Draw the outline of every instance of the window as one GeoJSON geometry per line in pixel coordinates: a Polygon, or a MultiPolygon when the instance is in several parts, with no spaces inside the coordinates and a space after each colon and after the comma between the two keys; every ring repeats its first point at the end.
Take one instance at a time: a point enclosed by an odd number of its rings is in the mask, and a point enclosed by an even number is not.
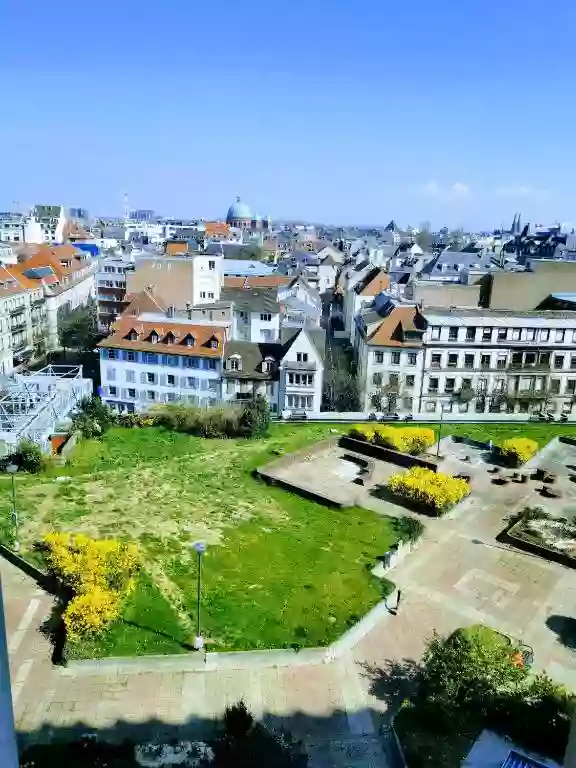
{"type": "Polygon", "coordinates": [[[126,370],[125,374],[126,382],[129,383],[134,383],[135,381],[135,372],[132,370],[126,370]]]}
{"type": "Polygon", "coordinates": [[[399,351],[395,351],[391,353],[391,364],[398,365],[400,364],[401,354],[399,351]]]}
{"type": "Polygon", "coordinates": [[[199,359],[194,357],[185,357],[183,363],[184,363],[184,367],[194,368],[198,368],[200,367],[199,363],[199,359]]]}
{"type": "Polygon", "coordinates": [[[208,299],[214,299],[214,292],[208,292],[208,299]]]}
{"type": "Polygon", "coordinates": [[[441,328],[437,326],[433,326],[432,328],[431,326],[431,339],[434,340],[439,340],[440,338],[441,328]]]}
{"type": "Polygon", "coordinates": [[[466,354],[464,357],[464,367],[468,369],[472,369],[474,366],[474,355],[472,354],[466,354]]]}
{"type": "Polygon", "coordinates": [[[550,379],[550,394],[556,395],[560,393],[560,379],[555,378],[551,378],[553,379],[550,379]]]}
{"type": "Polygon", "coordinates": [[[167,393],[166,396],[167,402],[175,402],[176,398],[176,397],[175,393],[167,393]]]}
{"type": "Polygon", "coordinates": [[[207,359],[209,360],[206,360],[206,368],[209,370],[216,370],[216,360],[211,359],[207,359]]]}
{"type": "Polygon", "coordinates": [[[498,328],[497,331],[497,340],[499,341],[503,341],[507,340],[508,333],[508,329],[506,328],[498,328]]]}
{"type": "Polygon", "coordinates": [[[512,340],[515,341],[520,341],[521,335],[521,329],[519,328],[512,328],[512,340]]]}
{"type": "Polygon", "coordinates": [[[262,369],[264,373],[270,373],[272,370],[272,362],[267,360],[265,360],[262,365],[262,369]]]}
{"type": "Polygon", "coordinates": [[[185,340],[185,343],[187,347],[191,347],[194,346],[195,342],[195,341],[194,337],[190,336],[187,336],[185,340]]]}
{"type": "Polygon", "coordinates": [[[435,353],[431,355],[431,367],[436,368],[440,368],[441,366],[441,354],[435,353]]]}
{"type": "Polygon", "coordinates": [[[137,335],[136,331],[131,331],[128,337],[130,341],[136,341],[138,338],[138,333],[137,335]]]}
{"type": "Polygon", "coordinates": [[[565,330],[563,329],[557,329],[555,332],[555,341],[558,342],[563,342],[565,338],[565,330]]]}
{"type": "Polygon", "coordinates": [[[514,352],[511,356],[511,366],[516,367],[521,367],[523,364],[523,353],[521,352],[514,352]]]}
{"type": "Polygon", "coordinates": [[[308,353],[299,353],[301,352],[297,353],[297,362],[301,362],[305,363],[308,362],[308,353]]]}
{"type": "Polygon", "coordinates": [[[157,333],[154,330],[150,335],[150,339],[151,343],[155,344],[158,343],[159,338],[157,333]]]}
{"type": "Polygon", "coordinates": [[[150,364],[157,364],[158,362],[158,355],[154,353],[147,353],[146,356],[146,362],[150,364]]]}
{"type": "Polygon", "coordinates": [[[405,410],[411,410],[413,406],[413,398],[411,397],[404,397],[403,400],[403,406],[405,410]]]}
{"type": "Polygon", "coordinates": [[[446,378],[445,383],[445,391],[447,394],[451,394],[454,392],[455,386],[455,379],[453,378],[446,378]]]}
{"type": "Polygon", "coordinates": [[[575,394],[576,392],[576,379],[568,379],[566,383],[565,393],[568,394],[575,394]]]}
{"type": "Polygon", "coordinates": [[[524,358],[524,365],[529,366],[531,366],[536,364],[536,353],[534,352],[526,352],[524,358]]]}
{"type": "Polygon", "coordinates": [[[267,342],[271,342],[273,339],[273,331],[270,329],[264,329],[262,330],[261,331],[261,337],[262,341],[267,342]]]}
{"type": "Polygon", "coordinates": [[[540,332],[540,340],[543,341],[548,341],[550,337],[550,330],[548,329],[542,329],[540,332]]]}
{"type": "Polygon", "coordinates": [[[108,352],[108,359],[114,360],[117,356],[116,351],[115,349],[109,349],[108,352]]]}
{"type": "Polygon", "coordinates": [[[389,385],[393,387],[397,387],[399,384],[399,375],[394,373],[389,375],[389,385]]]}
{"type": "Polygon", "coordinates": [[[405,378],[405,382],[406,388],[413,388],[415,383],[415,376],[413,375],[407,375],[405,378]]]}
{"type": "Polygon", "coordinates": [[[375,351],[374,354],[374,363],[378,364],[382,364],[383,362],[384,357],[384,353],[381,351],[375,351]]]}
{"type": "Polygon", "coordinates": [[[260,316],[260,320],[263,321],[271,321],[271,314],[269,313],[261,313],[260,316]]]}
{"type": "Polygon", "coordinates": [[[129,388],[128,391],[128,397],[131,399],[135,399],[136,397],[136,390],[132,388],[129,388]]]}
{"type": "Polygon", "coordinates": [[[438,385],[439,379],[434,377],[429,378],[428,388],[428,392],[431,393],[437,393],[438,391],[438,385]]]}
{"type": "Polygon", "coordinates": [[[230,358],[228,363],[229,365],[229,369],[232,370],[240,370],[239,362],[239,358],[230,358]]]}
{"type": "Polygon", "coordinates": [[[216,338],[212,338],[210,342],[210,347],[213,349],[217,349],[218,347],[218,341],[216,338]]]}
{"type": "Polygon", "coordinates": [[[476,336],[476,327],[468,327],[466,330],[466,341],[474,341],[476,336]]]}
{"type": "Polygon", "coordinates": [[[209,260],[208,266],[211,271],[215,270],[215,260],[209,260]]]}
{"type": "Polygon", "coordinates": [[[116,369],[112,367],[108,367],[106,372],[107,376],[106,375],[107,380],[115,380],[116,378],[116,369]]]}
{"type": "Polygon", "coordinates": [[[576,369],[576,357],[575,355],[571,355],[570,362],[570,368],[572,369],[576,369]]]}
{"type": "Polygon", "coordinates": [[[534,341],[536,338],[536,329],[532,328],[527,328],[526,331],[526,340],[529,341],[534,341]]]}
{"type": "Polygon", "coordinates": [[[407,363],[408,365],[415,366],[417,362],[417,354],[415,353],[408,353],[407,358],[407,363]]]}
{"type": "Polygon", "coordinates": [[[467,413],[469,409],[469,402],[462,402],[460,403],[459,404],[459,412],[462,413],[467,413]]]}
{"type": "Polygon", "coordinates": [[[170,345],[174,344],[175,339],[174,335],[170,332],[169,332],[166,337],[166,344],[170,345]]]}
{"type": "Polygon", "coordinates": [[[372,384],[376,386],[380,386],[382,383],[382,378],[383,378],[381,373],[374,373],[372,379],[372,384]]]}
{"type": "Polygon", "coordinates": [[[109,389],[109,395],[113,397],[115,397],[117,394],[117,387],[115,386],[110,386],[109,389]]]}
{"type": "Polygon", "coordinates": [[[493,331],[492,327],[486,327],[482,328],[482,341],[491,341],[492,335],[492,331],[493,331]]]}
{"type": "Polygon", "coordinates": [[[557,369],[562,369],[564,366],[564,355],[555,355],[554,358],[554,368],[557,369]]]}
{"type": "Polygon", "coordinates": [[[173,375],[167,375],[167,385],[170,386],[175,386],[175,376],[173,375]]]}
{"type": "Polygon", "coordinates": [[[448,337],[449,341],[456,341],[458,338],[458,327],[450,327],[449,330],[448,337]]]}
{"type": "Polygon", "coordinates": [[[486,369],[490,368],[491,366],[491,356],[487,354],[482,354],[481,357],[481,368],[486,369]]]}
{"type": "Polygon", "coordinates": [[[127,351],[126,354],[126,360],[132,362],[135,360],[135,353],[132,351],[127,351]]]}
{"type": "Polygon", "coordinates": [[[201,291],[200,293],[200,297],[201,299],[205,299],[206,297],[206,293],[205,291],[201,291]]]}
{"type": "Polygon", "coordinates": [[[575,343],[576,341],[576,331],[575,329],[572,333],[572,342],[575,343]]]}
{"type": "Polygon", "coordinates": [[[156,376],[154,373],[148,372],[147,371],[146,376],[147,383],[151,383],[154,384],[156,380],[156,376]]]}
{"type": "Polygon", "coordinates": [[[156,394],[154,390],[148,390],[147,393],[147,399],[150,401],[154,401],[156,398],[156,394]]]}
{"type": "Polygon", "coordinates": [[[462,380],[461,389],[464,390],[470,390],[472,387],[472,379],[470,378],[463,378],[462,380]]]}
{"type": "Polygon", "coordinates": [[[485,378],[480,378],[478,381],[478,392],[481,393],[485,394],[487,390],[487,381],[489,381],[485,378]]]}
{"type": "Polygon", "coordinates": [[[453,368],[457,367],[458,363],[458,354],[449,354],[448,357],[448,367],[453,368]]]}
{"type": "Polygon", "coordinates": [[[436,402],[434,401],[427,401],[425,404],[425,411],[428,412],[435,412],[436,410],[436,402]]]}

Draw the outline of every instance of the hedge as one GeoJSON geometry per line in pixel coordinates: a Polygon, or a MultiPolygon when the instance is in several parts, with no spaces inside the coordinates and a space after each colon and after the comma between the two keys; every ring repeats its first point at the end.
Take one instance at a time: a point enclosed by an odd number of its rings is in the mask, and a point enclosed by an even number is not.
{"type": "Polygon", "coordinates": [[[437,514],[444,512],[459,502],[470,493],[470,485],[465,480],[429,470],[421,467],[412,467],[408,472],[396,474],[390,477],[387,487],[391,492],[415,504],[431,509],[437,514]]]}

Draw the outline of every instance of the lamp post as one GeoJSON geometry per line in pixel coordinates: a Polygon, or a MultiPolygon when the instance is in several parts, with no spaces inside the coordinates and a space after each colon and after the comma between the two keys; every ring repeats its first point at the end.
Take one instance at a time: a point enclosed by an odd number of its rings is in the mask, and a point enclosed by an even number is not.
{"type": "Polygon", "coordinates": [[[444,412],[444,405],[445,404],[441,403],[441,413],[439,426],[439,430],[437,448],[436,457],[439,458],[440,452],[440,444],[442,436],[443,420],[444,412]]]}
{"type": "Polygon", "coordinates": [[[19,542],[19,527],[18,514],[16,506],[15,476],[18,471],[18,466],[13,463],[7,464],[6,471],[11,475],[12,491],[12,513],[11,517],[14,528],[15,539],[13,548],[15,552],[18,552],[20,547],[19,542]]]}
{"type": "Polygon", "coordinates": [[[204,641],[201,632],[200,612],[201,604],[201,570],[202,556],[206,550],[206,543],[201,541],[197,541],[192,544],[192,548],[196,551],[197,555],[197,627],[196,636],[194,642],[194,648],[197,650],[201,650],[204,645],[204,641]]]}

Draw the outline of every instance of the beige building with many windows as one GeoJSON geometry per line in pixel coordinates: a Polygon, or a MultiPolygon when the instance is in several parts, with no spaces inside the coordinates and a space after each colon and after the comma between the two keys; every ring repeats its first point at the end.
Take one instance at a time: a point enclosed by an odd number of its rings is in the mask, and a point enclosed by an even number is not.
{"type": "Polygon", "coordinates": [[[362,313],[358,320],[359,333],[357,341],[358,373],[365,409],[423,416],[444,413],[473,414],[476,419],[483,414],[518,414],[545,411],[555,413],[571,413],[576,397],[576,311],[535,311],[515,312],[503,310],[427,308],[422,309],[389,303],[380,314],[372,310],[362,313]]]}

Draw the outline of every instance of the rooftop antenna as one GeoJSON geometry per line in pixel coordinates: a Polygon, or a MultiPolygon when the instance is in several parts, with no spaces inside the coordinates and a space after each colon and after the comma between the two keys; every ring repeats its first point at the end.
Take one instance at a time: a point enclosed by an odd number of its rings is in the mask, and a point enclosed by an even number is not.
{"type": "Polygon", "coordinates": [[[128,222],[130,218],[130,213],[129,206],[128,193],[124,191],[124,222],[128,222]]]}

